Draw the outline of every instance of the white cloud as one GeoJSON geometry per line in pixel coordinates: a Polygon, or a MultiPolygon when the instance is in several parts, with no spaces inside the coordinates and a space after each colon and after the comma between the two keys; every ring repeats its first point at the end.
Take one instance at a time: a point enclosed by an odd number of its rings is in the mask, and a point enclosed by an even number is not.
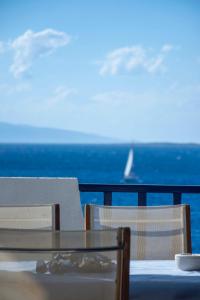
{"type": "Polygon", "coordinates": [[[58,86],[55,90],[55,97],[61,100],[66,98],[71,95],[75,94],[78,92],[75,89],[66,87],[64,86],[58,86]]]}
{"type": "MultiPolygon", "coordinates": [[[[106,91],[95,95],[91,98],[93,104],[95,105],[102,106],[105,111],[105,105],[110,108],[114,107],[127,110],[128,108],[129,107],[134,108],[132,107],[139,108],[148,108],[158,104],[157,94],[150,90],[137,92],[129,90],[130,91],[120,90],[114,90],[110,91],[106,91]]],[[[91,105],[91,102],[88,104],[91,105]]]]}
{"type": "Polygon", "coordinates": [[[77,90],[73,88],[69,88],[65,86],[58,86],[55,90],[52,96],[47,99],[46,104],[49,106],[56,105],[56,104],[61,102],[65,100],[71,96],[77,94],[77,90]]]}
{"type": "Polygon", "coordinates": [[[170,44],[166,44],[162,46],[161,51],[164,52],[170,52],[174,47],[170,44]]]}
{"type": "Polygon", "coordinates": [[[133,94],[123,91],[106,91],[108,92],[99,93],[92,97],[93,102],[99,104],[104,104],[108,105],[112,104],[116,106],[123,104],[128,101],[128,102],[133,100],[135,98],[133,94]]]}
{"type": "Polygon", "coordinates": [[[28,92],[30,91],[32,87],[31,87],[30,83],[22,83],[12,84],[14,85],[10,84],[7,84],[3,83],[5,84],[0,84],[0,94],[5,95],[12,95],[18,93],[28,92]]]}
{"type": "Polygon", "coordinates": [[[109,74],[114,75],[122,68],[127,69],[125,70],[130,70],[136,67],[142,63],[144,59],[145,54],[143,48],[139,46],[135,46],[133,47],[127,47],[119,48],[113,51],[107,55],[105,60],[102,63],[102,65],[100,70],[100,74],[103,75],[107,73],[111,73],[109,74]]]}
{"type": "Polygon", "coordinates": [[[43,56],[51,54],[55,49],[67,45],[70,41],[70,36],[63,32],[58,31],[51,29],[46,29],[39,32],[35,32],[28,30],[22,35],[18,37],[10,43],[10,47],[14,50],[14,61],[10,68],[10,70],[15,77],[19,77],[27,71],[32,65],[35,60],[43,56]]]}
{"type": "Polygon", "coordinates": [[[155,58],[151,59],[148,61],[144,62],[145,69],[150,73],[153,73],[159,71],[164,71],[165,69],[164,64],[163,66],[164,61],[164,57],[163,55],[159,55],[155,58]]]}
{"type": "Polygon", "coordinates": [[[164,63],[167,53],[173,49],[173,45],[168,44],[163,45],[163,46],[158,54],[152,57],[149,53],[149,50],[141,46],[136,46],[119,48],[107,54],[107,55],[104,61],[100,62],[101,67],[100,70],[100,75],[107,75],[105,74],[115,75],[121,71],[129,72],[139,68],[144,70],[150,73],[154,73],[158,71],[162,71],[165,70],[164,63]]]}

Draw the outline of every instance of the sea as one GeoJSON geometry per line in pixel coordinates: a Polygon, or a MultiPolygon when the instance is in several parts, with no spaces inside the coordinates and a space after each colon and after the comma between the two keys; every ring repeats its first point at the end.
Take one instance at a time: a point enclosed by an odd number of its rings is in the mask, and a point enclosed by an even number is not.
{"type": "MultiPolygon", "coordinates": [[[[67,144],[0,144],[0,177],[77,177],[80,183],[102,183],[123,184],[123,175],[129,151],[132,146],[134,147],[134,171],[140,184],[159,184],[182,185],[200,185],[200,144],[179,144],[161,143],[145,144],[137,143],[133,145],[127,144],[104,144],[100,145],[78,144],[71,145],[67,144]]],[[[182,198],[182,203],[189,203],[191,207],[192,239],[193,253],[200,253],[200,195],[185,194],[182,198]]],[[[136,205],[136,194],[126,193],[113,193],[113,205],[136,205]]],[[[168,194],[148,194],[147,200],[148,205],[167,205],[172,204],[172,195],[168,194]]],[[[103,203],[103,198],[101,193],[81,193],[81,202],[83,206],[86,203],[103,203]]]]}

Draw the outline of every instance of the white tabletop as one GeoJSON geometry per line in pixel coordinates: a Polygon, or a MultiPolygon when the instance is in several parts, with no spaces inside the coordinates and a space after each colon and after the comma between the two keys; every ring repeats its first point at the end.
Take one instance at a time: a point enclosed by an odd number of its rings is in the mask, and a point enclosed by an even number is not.
{"type": "Polygon", "coordinates": [[[196,271],[183,271],[177,268],[176,264],[174,260],[146,260],[144,261],[131,261],[130,266],[130,275],[160,275],[181,276],[199,276],[199,281],[200,279],[200,272],[196,271]]]}
{"type": "Polygon", "coordinates": [[[175,261],[137,261],[131,262],[130,267],[130,300],[144,300],[148,299],[157,300],[161,299],[164,300],[173,300],[177,299],[192,300],[200,300],[200,272],[194,271],[183,271],[179,270],[176,266],[175,261]]]}
{"type": "MultiPolygon", "coordinates": [[[[200,272],[192,271],[182,271],[177,268],[175,262],[176,261],[132,261],[130,265],[130,300],[182,300],[200,300],[200,272]]],[[[13,271],[11,272],[30,271],[35,271],[35,262],[6,262],[6,264],[1,262],[0,265],[0,270],[13,271]]],[[[108,284],[106,294],[104,297],[100,291],[104,289],[98,290],[100,283],[97,275],[92,278],[90,274],[89,281],[93,280],[94,293],[97,293],[100,298],[95,299],[107,299],[108,293],[113,282],[113,280],[108,278],[103,279],[104,283],[108,284]]],[[[54,289],[56,293],[55,284],[55,277],[53,278],[54,282],[50,282],[51,276],[37,276],[37,280],[43,280],[45,284],[50,283],[54,287],[51,293],[53,295],[54,289]]],[[[58,276],[59,290],[63,293],[67,291],[65,278],[58,276]],[[62,291],[62,280],[64,289],[62,291]]],[[[69,283],[72,291],[77,287],[77,281],[72,285],[73,281],[69,283]]],[[[85,284],[85,278],[80,277],[79,284],[81,283],[85,284]]],[[[5,278],[5,273],[2,273],[2,278],[5,278]]],[[[102,277],[101,279],[101,285],[102,283],[102,277]]]]}

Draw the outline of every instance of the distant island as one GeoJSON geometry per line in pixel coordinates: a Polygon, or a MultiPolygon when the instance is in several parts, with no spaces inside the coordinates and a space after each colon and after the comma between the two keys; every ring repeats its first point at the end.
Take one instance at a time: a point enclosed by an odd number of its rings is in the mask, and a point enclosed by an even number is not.
{"type": "Polygon", "coordinates": [[[95,144],[102,143],[115,143],[120,141],[108,137],[100,136],[93,134],[84,133],[76,131],[59,129],[42,127],[38,127],[27,125],[4,123],[6,122],[0,122],[0,143],[63,143],[70,144],[75,143],[79,144],[80,143],[91,143],[95,144]]]}

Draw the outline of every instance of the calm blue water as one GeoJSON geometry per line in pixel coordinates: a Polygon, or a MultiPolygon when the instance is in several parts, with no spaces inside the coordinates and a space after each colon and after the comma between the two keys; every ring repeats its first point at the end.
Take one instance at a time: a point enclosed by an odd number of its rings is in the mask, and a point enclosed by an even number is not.
{"type": "MultiPolygon", "coordinates": [[[[0,144],[0,176],[24,176],[59,177],[77,177],[81,183],[120,183],[123,177],[123,173],[130,145],[14,145],[0,144]]],[[[135,167],[135,172],[141,183],[158,184],[200,184],[200,145],[150,144],[135,144],[134,149],[135,157],[134,161],[135,167]]],[[[193,250],[200,253],[200,195],[183,195],[183,203],[188,203],[191,205],[192,219],[192,228],[193,250]]],[[[130,194],[121,194],[119,193],[114,195],[114,205],[132,205],[136,204],[136,195],[130,194]]],[[[148,205],[171,204],[172,200],[170,195],[148,195],[148,205]]],[[[102,203],[102,195],[95,193],[87,193],[81,195],[82,204],[87,202],[94,203],[102,203]]]]}

